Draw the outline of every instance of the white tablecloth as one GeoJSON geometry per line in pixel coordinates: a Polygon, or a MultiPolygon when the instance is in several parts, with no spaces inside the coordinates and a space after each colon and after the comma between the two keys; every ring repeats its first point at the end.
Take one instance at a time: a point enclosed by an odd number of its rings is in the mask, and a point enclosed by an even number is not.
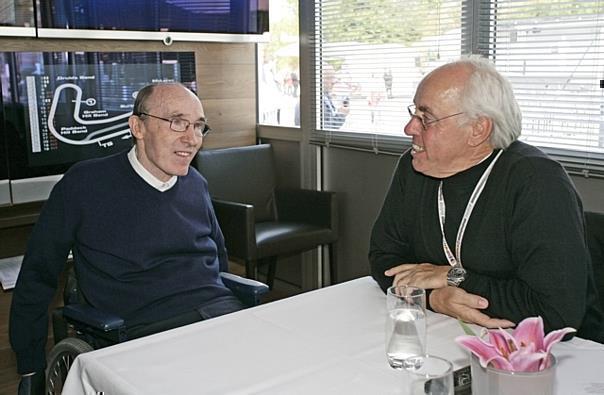
{"type": "MultiPolygon", "coordinates": [[[[405,374],[389,368],[384,350],[385,296],[371,278],[366,277],[206,321],[80,355],[70,371],[63,395],[98,394],[189,394],[405,394],[405,374]]],[[[572,341],[556,345],[554,351],[558,359],[557,394],[604,393],[604,346],[575,337],[572,341]]],[[[452,340],[463,332],[455,320],[439,314],[430,313],[428,321],[428,353],[444,357],[452,361],[456,368],[469,364],[468,354],[452,340]]]]}

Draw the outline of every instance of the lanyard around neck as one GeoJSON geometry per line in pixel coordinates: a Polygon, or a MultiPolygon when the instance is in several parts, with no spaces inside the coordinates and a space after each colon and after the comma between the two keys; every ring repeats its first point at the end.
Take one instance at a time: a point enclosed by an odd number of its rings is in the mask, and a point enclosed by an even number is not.
{"type": "Polygon", "coordinates": [[[451,266],[462,266],[461,259],[461,249],[462,241],[468,221],[477,201],[485,187],[487,180],[497,160],[503,152],[503,150],[501,150],[487,168],[482,175],[475,187],[471,195],[466,207],[457,233],[455,247],[455,256],[452,252],[446,240],[444,228],[446,207],[442,190],[443,182],[441,179],[438,190],[438,210],[442,239],[443,249],[448,261],[451,266]]]}

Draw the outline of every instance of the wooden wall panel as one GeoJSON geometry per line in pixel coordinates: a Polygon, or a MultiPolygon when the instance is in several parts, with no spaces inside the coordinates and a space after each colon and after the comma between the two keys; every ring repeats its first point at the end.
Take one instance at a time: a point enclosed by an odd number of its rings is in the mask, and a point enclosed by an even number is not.
{"type": "Polygon", "coordinates": [[[255,97],[255,91],[256,87],[254,75],[255,75],[255,65],[232,65],[199,65],[196,72],[200,87],[197,94],[204,100],[211,99],[247,99],[255,97]]]}
{"type": "MultiPolygon", "coordinates": [[[[198,43],[196,46],[196,50],[198,54],[198,65],[224,65],[245,64],[252,65],[256,63],[255,58],[255,45],[248,43],[198,43]]],[[[175,43],[179,45],[188,45],[183,43],[175,43]]]]}
{"type": "Polygon", "coordinates": [[[255,131],[255,122],[256,116],[254,111],[250,111],[255,105],[254,100],[246,99],[202,99],[204,110],[209,123],[214,130],[223,134],[227,131],[242,130],[252,127],[255,131]]]}
{"type": "Polygon", "coordinates": [[[242,131],[240,132],[231,132],[223,134],[216,134],[218,133],[210,134],[205,140],[204,138],[202,149],[213,149],[229,147],[234,147],[241,146],[252,145],[256,144],[256,138],[247,131],[242,131]]]}

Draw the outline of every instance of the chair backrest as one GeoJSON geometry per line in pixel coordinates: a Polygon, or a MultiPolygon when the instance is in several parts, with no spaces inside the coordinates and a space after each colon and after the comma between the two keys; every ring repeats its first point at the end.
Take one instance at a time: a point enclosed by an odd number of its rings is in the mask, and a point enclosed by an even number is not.
{"type": "Polygon", "coordinates": [[[587,241],[592,261],[592,266],[594,274],[594,278],[599,295],[600,301],[600,305],[604,308],[604,213],[589,212],[585,212],[586,224],[586,233],[587,241]]]}
{"type": "Polygon", "coordinates": [[[249,204],[254,206],[255,222],[273,221],[276,217],[274,199],[274,193],[276,181],[272,148],[270,144],[262,144],[249,146],[200,151],[192,164],[208,181],[211,198],[249,204]]]}

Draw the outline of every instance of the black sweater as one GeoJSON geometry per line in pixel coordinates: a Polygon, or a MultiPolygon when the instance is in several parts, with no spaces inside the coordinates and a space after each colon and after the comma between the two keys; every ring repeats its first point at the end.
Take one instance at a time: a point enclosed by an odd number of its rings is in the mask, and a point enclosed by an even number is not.
{"type": "MultiPolygon", "coordinates": [[[[483,296],[490,301],[485,313],[491,317],[508,319],[516,323],[529,316],[543,316],[546,331],[570,326],[579,329],[579,336],[604,341],[604,331],[601,326],[602,316],[593,279],[591,264],[585,241],[582,205],[574,186],[562,167],[535,147],[517,141],[510,145],[497,161],[470,218],[462,243],[462,262],[467,272],[466,280],[459,286],[470,293],[483,296]]],[[[373,276],[384,290],[391,285],[392,279],[383,274],[385,270],[403,263],[429,263],[447,265],[438,218],[437,192],[440,179],[431,178],[414,171],[411,164],[411,155],[407,153],[401,157],[383,206],[372,231],[369,256],[373,276]]],[[[443,193],[446,204],[445,234],[450,247],[454,251],[457,231],[468,200],[478,180],[495,156],[495,151],[489,158],[474,167],[443,180],[443,193]]]]}
{"type": "Polygon", "coordinates": [[[165,193],[156,190],[135,173],[124,152],[113,156],[78,163],[71,168],[53,190],[41,213],[32,233],[13,296],[10,321],[10,341],[17,355],[18,371],[22,373],[41,370],[45,365],[44,347],[47,336],[48,319],[47,308],[56,290],[58,278],[65,266],[68,253],[72,249],[80,288],[89,303],[99,309],[116,314],[125,319],[127,325],[150,323],[202,307],[220,298],[230,298],[233,294],[221,283],[219,272],[228,269],[224,241],[211,204],[206,182],[194,168],[165,193]]]}

